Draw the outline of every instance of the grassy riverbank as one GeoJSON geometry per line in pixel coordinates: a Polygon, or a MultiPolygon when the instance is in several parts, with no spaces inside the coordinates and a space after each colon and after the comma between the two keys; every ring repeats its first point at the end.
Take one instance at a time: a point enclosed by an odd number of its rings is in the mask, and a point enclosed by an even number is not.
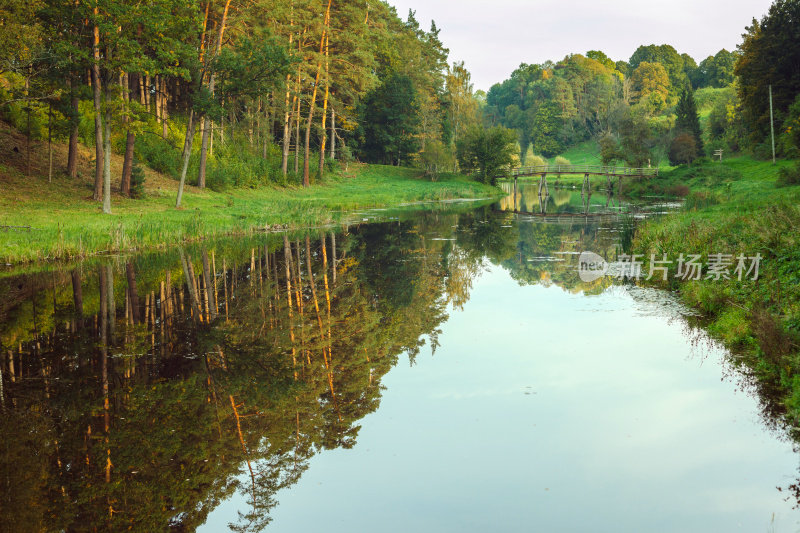
{"type": "MultiPolygon", "coordinates": [[[[73,258],[94,254],[127,251],[158,247],[218,236],[243,234],[277,228],[297,228],[323,225],[342,221],[351,211],[365,208],[398,206],[405,203],[454,199],[498,197],[499,190],[456,175],[444,175],[437,183],[421,178],[418,170],[385,166],[351,165],[349,171],[329,176],[324,183],[306,189],[295,187],[263,187],[255,189],[236,189],[220,192],[187,187],[182,209],[174,209],[177,182],[146,168],[146,198],[134,200],[112,194],[113,215],[102,215],[99,203],[91,201],[92,167],[89,150],[82,146],[80,177],[73,181],[58,170],[64,168],[65,146],[56,146],[53,179],[48,182],[46,145],[39,144],[32,149],[30,177],[28,173],[25,140],[20,136],[10,136],[6,129],[3,145],[9,148],[0,162],[0,226],[29,226],[30,230],[0,229],[0,262],[15,263],[73,258]]],[[[121,158],[115,155],[112,161],[112,176],[120,176],[121,158]]]]}
{"type": "Polygon", "coordinates": [[[641,186],[640,194],[685,188],[686,202],[681,212],[656,220],[650,220],[638,229],[633,245],[634,252],[646,255],[664,253],[675,262],[680,254],[701,254],[706,265],[710,253],[753,256],[759,253],[762,257],[758,281],[719,280],[680,281],[673,278],[662,285],[677,292],[685,303],[703,313],[705,329],[737,354],[759,379],[759,383],[778,395],[793,423],[800,422],[800,234],[797,230],[800,220],[800,186],[777,187],[779,171],[796,163],[782,162],[774,166],[770,163],[743,157],[719,163],[708,163],[679,168],[666,172],[648,187],[641,186]]]}

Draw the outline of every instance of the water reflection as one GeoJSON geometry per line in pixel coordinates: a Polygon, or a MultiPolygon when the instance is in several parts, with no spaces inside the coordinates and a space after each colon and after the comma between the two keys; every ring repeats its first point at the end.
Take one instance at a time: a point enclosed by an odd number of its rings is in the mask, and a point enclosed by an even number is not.
{"type": "Polygon", "coordinates": [[[615,192],[615,187],[600,189],[589,187],[584,184],[580,187],[555,183],[547,188],[540,188],[539,183],[518,179],[516,184],[512,182],[500,182],[500,187],[508,194],[498,202],[500,210],[529,214],[559,216],[572,215],[590,215],[615,214],[621,210],[629,207],[615,192]]]}
{"type": "Polygon", "coordinates": [[[458,222],[454,217],[433,214],[422,225],[405,222],[367,225],[342,233],[273,237],[257,242],[181,249],[171,253],[110,260],[65,271],[3,279],[2,338],[3,477],[14,484],[3,487],[3,507],[25,511],[0,514],[2,531],[97,529],[161,530],[164,526],[192,531],[220,501],[237,490],[247,494],[249,507],[234,530],[259,530],[268,522],[276,491],[295,482],[318,450],[355,445],[361,417],[379,407],[382,377],[404,352],[413,358],[428,337],[435,348],[437,328],[447,317],[447,305],[464,306],[481,258],[446,241],[427,238],[426,233],[440,234],[458,222]],[[235,476],[244,467],[247,482],[235,476]]]}
{"type": "MultiPolygon", "coordinates": [[[[230,519],[234,531],[257,531],[269,524],[279,491],[297,483],[315,455],[324,450],[355,447],[364,416],[377,410],[383,395],[382,379],[404,353],[413,361],[426,344],[435,352],[449,309],[463,309],[472,296],[473,284],[489,263],[502,266],[520,285],[558,286],[571,293],[598,294],[608,289],[608,277],[587,284],[578,279],[575,261],[581,250],[592,250],[610,259],[618,249],[617,228],[605,218],[561,219],[556,225],[535,217],[481,208],[460,214],[428,213],[405,220],[299,235],[275,235],[132,257],[111,258],[62,270],[0,279],[0,398],[3,415],[0,419],[0,531],[137,530],[196,530],[221,503],[236,493],[244,503],[230,519]]],[[[555,210],[572,205],[574,195],[555,190],[549,200],[555,210]]]]}

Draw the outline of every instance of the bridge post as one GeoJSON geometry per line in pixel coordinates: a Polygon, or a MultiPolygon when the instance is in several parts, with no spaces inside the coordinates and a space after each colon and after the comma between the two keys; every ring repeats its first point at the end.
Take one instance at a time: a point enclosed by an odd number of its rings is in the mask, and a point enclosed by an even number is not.
{"type": "Polygon", "coordinates": [[[538,192],[538,194],[541,198],[542,194],[542,189],[544,188],[546,197],[547,196],[549,196],[549,191],[547,185],[546,177],[547,173],[545,172],[546,173],[542,173],[542,174],[539,185],[538,192]]]}
{"type": "Polygon", "coordinates": [[[622,176],[618,176],[618,188],[617,195],[620,196],[621,196],[621,191],[622,191],[621,187],[622,181],[622,176]]]}
{"type": "Polygon", "coordinates": [[[592,192],[591,185],[589,178],[589,174],[587,173],[584,178],[584,182],[587,194],[584,204],[585,208],[585,214],[587,215],[589,214],[589,210],[592,192]]]}
{"type": "Polygon", "coordinates": [[[611,178],[611,174],[606,174],[607,180],[607,195],[609,195],[613,194],[612,187],[611,178]]]}
{"type": "Polygon", "coordinates": [[[515,174],[514,178],[513,199],[513,208],[516,213],[517,209],[517,177],[515,174]]]}

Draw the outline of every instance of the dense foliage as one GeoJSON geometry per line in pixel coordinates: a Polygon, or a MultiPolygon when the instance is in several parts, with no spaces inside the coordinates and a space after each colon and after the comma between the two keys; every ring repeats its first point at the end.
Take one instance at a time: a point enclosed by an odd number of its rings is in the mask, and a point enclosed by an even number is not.
{"type": "Polygon", "coordinates": [[[615,61],[599,50],[591,50],[584,55],[572,54],[557,62],[549,61],[537,65],[523,64],[506,80],[493,86],[487,95],[486,121],[516,130],[522,160],[533,154],[550,158],[588,140],[599,142],[603,163],[622,161],[630,165],[658,165],[679,147],[684,155],[691,153],[685,139],[675,142],[684,132],[691,135],[698,158],[722,148],[726,153],[749,151],[760,157],[770,156],[768,85],[772,86],[778,155],[797,156],[798,112],[790,109],[800,92],[800,0],[776,0],[766,15],[746,29],[742,44],[733,52],[724,49],[698,62],[667,44],[640,46],[627,61],[615,61]]]}
{"type": "Polygon", "coordinates": [[[478,104],[464,63],[448,64],[448,54],[434,22],[424,31],[411,11],[405,21],[386,2],[313,0],[225,0],[221,2],[156,0],[140,3],[112,0],[76,4],[62,0],[12,0],[2,12],[3,26],[0,47],[0,114],[31,139],[69,140],[70,158],[65,172],[75,179],[78,142],[96,146],[94,200],[104,199],[104,210],[110,211],[110,152],[125,154],[122,174],[114,179],[123,195],[132,195],[131,178],[133,158],[180,181],[213,188],[250,187],[266,183],[309,183],[331,166],[326,160],[358,158],[368,162],[415,163],[428,143],[439,143],[453,156],[457,137],[479,122],[478,104]]]}

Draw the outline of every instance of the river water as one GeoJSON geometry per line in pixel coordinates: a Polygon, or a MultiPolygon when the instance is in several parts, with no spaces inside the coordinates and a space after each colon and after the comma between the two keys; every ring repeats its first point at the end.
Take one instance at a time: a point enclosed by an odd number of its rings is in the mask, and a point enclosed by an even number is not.
{"type": "Polygon", "coordinates": [[[683,309],[669,294],[603,277],[587,284],[578,278],[577,254],[587,249],[608,258],[619,251],[620,213],[632,208],[595,192],[586,218],[579,190],[552,190],[545,217],[541,213],[537,195],[527,188],[493,206],[460,204],[399,212],[365,212],[349,226],[210,243],[137,256],[121,256],[27,273],[5,272],[0,279],[0,328],[3,416],[0,425],[0,530],[5,531],[460,531],[794,531],[800,528],[797,494],[798,454],[778,408],[736,359],[702,332],[702,320],[683,309]]]}

